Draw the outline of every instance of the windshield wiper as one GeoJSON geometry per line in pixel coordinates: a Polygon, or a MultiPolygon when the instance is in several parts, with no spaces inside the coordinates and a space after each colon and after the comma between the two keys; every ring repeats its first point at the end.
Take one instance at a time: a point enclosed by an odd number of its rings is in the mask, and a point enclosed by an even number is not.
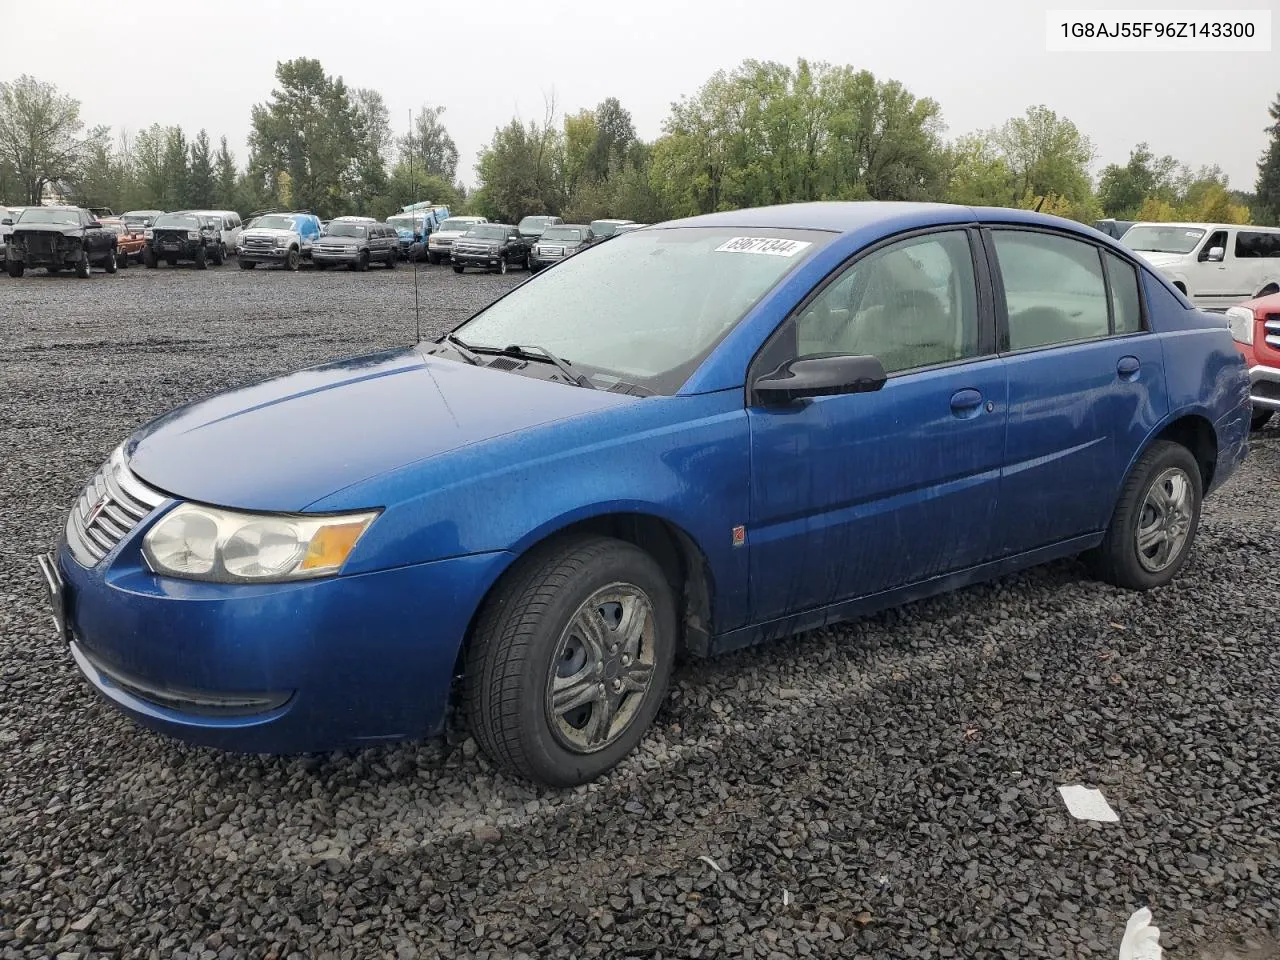
{"type": "Polygon", "coordinates": [[[451,333],[443,338],[453,349],[469,363],[473,365],[483,365],[482,358],[464,342],[451,333]]]}
{"type": "Polygon", "coordinates": [[[549,363],[555,366],[576,385],[584,388],[593,389],[598,389],[585,375],[578,374],[570,368],[570,362],[559,357],[542,347],[535,345],[522,345],[512,344],[497,352],[506,355],[539,360],[549,363]]]}

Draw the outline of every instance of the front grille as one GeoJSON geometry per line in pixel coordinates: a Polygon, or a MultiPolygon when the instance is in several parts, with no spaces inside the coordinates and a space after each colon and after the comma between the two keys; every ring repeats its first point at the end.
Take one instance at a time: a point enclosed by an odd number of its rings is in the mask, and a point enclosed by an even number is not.
{"type": "Polygon", "coordinates": [[[541,257],[550,258],[563,257],[565,254],[565,248],[561,247],[556,247],[540,246],[537,255],[541,257]]]}
{"type": "Polygon", "coordinates": [[[186,230],[171,230],[167,231],[154,231],[154,238],[157,242],[171,244],[180,244],[188,239],[186,230]]]}
{"type": "Polygon", "coordinates": [[[274,238],[266,237],[251,236],[242,238],[241,244],[245,249],[258,250],[268,250],[273,248],[275,243],[274,238]]]}
{"type": "Polygon", "coordinates": [[[453,245],[453,250],[459,254],[478,255],[490,255],[490,249],[487,245],[465,244],[460,242],[453,245]]]}
{"type": "Polygon", "coordinates": [[[1280,313],[1266,315],[1264,324],[1265,336],[1265,343],[1269,346],[1275,349],[1280,349],[1280,313]]]}
{"type": "Polygon", "coordinates": [[[52,254],[58,248],[58,237],[46,234],[27,234],[22,237],[23,244],[28,254],[44,256],[52,254]]]}
{"type": "Polygon", "coordinates": [[[335,255],[344,254],[350,252],[355,252],[349,246],[338,244],[317,244],[313,248],[314,252],[329,255],[335,255]]]}
{"type": "Polygon", "coordinates": [[[118,447],[88,483],[70,512],[66,527],[66,538],[73,556],[80,565],[86,567],[94,566],[167,497],[145,485],[131,472],[125,463],[122,449],[118,447]]]}

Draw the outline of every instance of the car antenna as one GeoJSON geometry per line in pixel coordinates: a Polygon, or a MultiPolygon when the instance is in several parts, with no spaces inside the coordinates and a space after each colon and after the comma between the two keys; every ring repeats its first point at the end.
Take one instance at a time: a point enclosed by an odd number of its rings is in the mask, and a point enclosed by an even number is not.
{"type": "MultiPolygon", "coordinates": [[[[413,252],[415,311],[415,344],[421,342],[418,279],[419,265],[419,257],[413,252]]],[[[410,119],[409,134],[410,156],[411,161],[410,170],[411,188],[413,196],[417,196],[416,179],[416,169],[413,164],[412,152],[413,128],[413,111],[410,107],[410,119]]],[[[412,243],[410,247],[411,254],[414,250],[412,243]]],[[[424,235],[422,242],[427,243],[424,235]]],[[[424,150],[424,165],[425,163],[425,148],[424,150]]]]}

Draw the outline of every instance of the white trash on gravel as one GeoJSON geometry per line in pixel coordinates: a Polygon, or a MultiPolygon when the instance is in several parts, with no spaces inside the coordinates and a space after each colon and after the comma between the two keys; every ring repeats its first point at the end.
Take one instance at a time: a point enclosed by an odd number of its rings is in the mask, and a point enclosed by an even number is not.
{"type": "Polygon", "coordinates": [[[1104,822],[1118,822],[1119,817],[1107,802],[1101,791],[1081,785],[1066,785],[1058,788],[1069,812],[1077,819],[1104,822]]]}
{"type": "Polygon", "coordinates": [[[1159,942],[1161,930],[1152,924],[1152,914],[1149,908],[1143,907],[1132,914],[1127,923],[1124,935],[1122,939],[1119,954],[1119,960],[1162,960],[1163,952],[1159,942]]]}

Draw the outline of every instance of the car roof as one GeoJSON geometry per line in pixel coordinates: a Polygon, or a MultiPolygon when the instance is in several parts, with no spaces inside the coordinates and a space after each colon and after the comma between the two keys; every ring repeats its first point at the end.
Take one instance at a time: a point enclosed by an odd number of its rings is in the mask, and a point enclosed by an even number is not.
{"type": "Polygon", "coordinates": [[[1164,221],[1135,221],[1132,227],[1145,226],[1182,227],[1195,229],[1212,230],[1238,228],[1254,231],[1275,232],[1280,232],[1280,227],[1275,227],[1244,224],[1164,221]]]}

